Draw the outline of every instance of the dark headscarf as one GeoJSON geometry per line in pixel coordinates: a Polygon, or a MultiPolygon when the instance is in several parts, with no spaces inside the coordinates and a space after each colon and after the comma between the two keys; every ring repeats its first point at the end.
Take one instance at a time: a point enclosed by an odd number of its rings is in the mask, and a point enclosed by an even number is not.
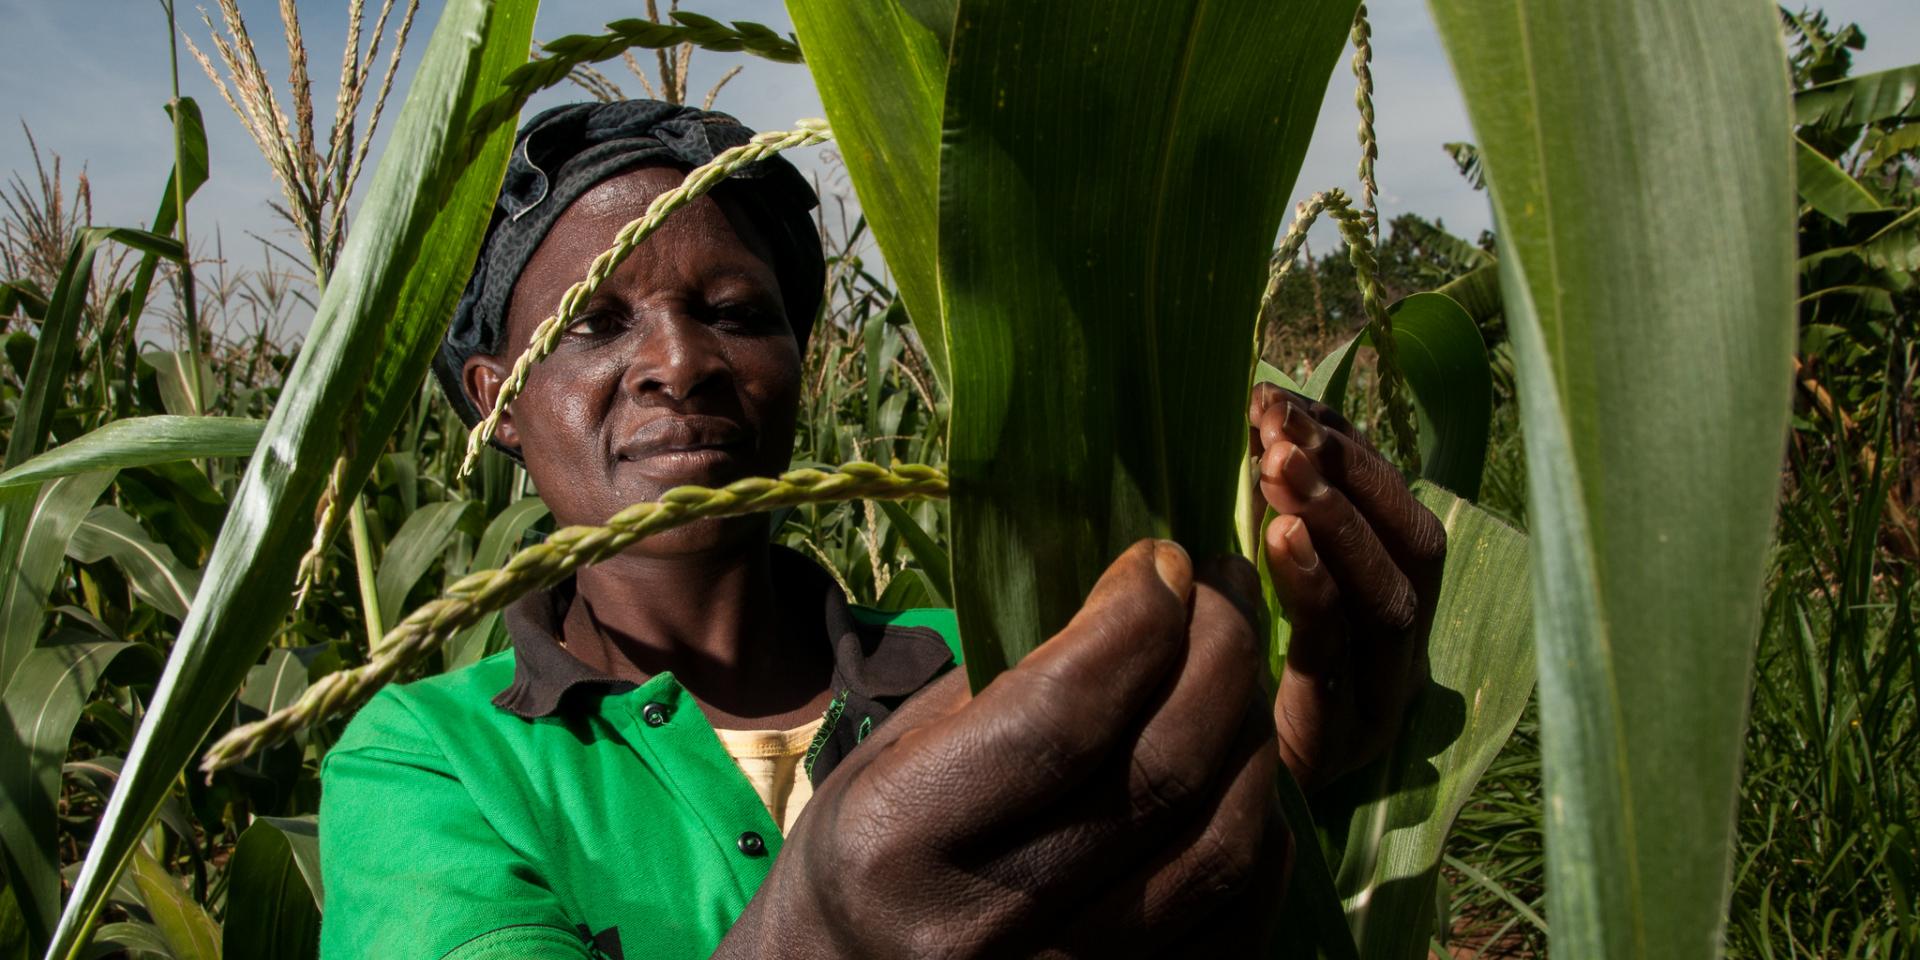
{"type": "MultiPolygon", "coordinates": [[[[582,103],[553,108],[536,115],[519,131],[478,260],[433,365],[447,398],[470,428],[484,416],[465,393],[462,370],[469,355],[497,353],[505,341],[508,306],[515,283],[552,226],[574,201],[604,180],[645,165],[668,164],[688,168],[706,163],[724,150],[747,143],[754,132],[727,115],[648,99],[605,103],[582,103]]],[[[739,172],[715,189],[717,195],[732,195],[769,247],[788,318],[803,351],[823,295],[825,272],[823,253],[810,212],[818,200],[805,179],[783,157],[773,156],[739,172]]]]}

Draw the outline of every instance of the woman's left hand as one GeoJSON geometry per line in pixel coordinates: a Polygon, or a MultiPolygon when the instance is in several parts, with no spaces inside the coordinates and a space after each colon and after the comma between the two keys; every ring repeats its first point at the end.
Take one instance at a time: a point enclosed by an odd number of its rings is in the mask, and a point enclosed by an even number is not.
{"type": "Polygon", "coordinates": [[[1257,385],[1249,413],[1252,453],[1259,469],[1259,495],[1278,515],[1262,533],[1270,574],[1293,630],[1274,713],[1281,757],[1305,790],[1311,791],[1379,757],[1398,736],[1407,706],[1427,678],[1426,645],[1446,550],[1445,527],[1412,494],[1396,469],[1331,408],[1270,385],[1257,385]]]}

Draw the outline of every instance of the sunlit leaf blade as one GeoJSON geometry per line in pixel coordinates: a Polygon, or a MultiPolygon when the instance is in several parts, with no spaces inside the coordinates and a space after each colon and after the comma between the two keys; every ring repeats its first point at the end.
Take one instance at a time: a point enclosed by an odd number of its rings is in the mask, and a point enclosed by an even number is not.
{"type": "Polygon", "coordinates": [[[104,504],[94,508],[74,533],[67,547],[68,555],[86,564],[112,558],[125,574],[140,597],[174,618],[185,618],[199,585],[199,573],[183,564],[168,547],[155,541],[134,517],[118,507],[104,504]]]}
{"type": "Polygon", "coordinates": [[[1794,185],[1784,51],[1773,6],[1744,0],[1429,0],[1468,106],[1493,196],[1505,306],[1517,368],[1526,451],[1546,818],[1548,911],[1557,957],[1717,956],[1726,922],[1736,790],[1765,563],[1784,442],[1794,321],[1794,185]]]}
{"type": "Polygon", "coordinates": [[[1324,90],[1357,4],[1300,0],[1188,0],[1139,6],[1095,0],[1045,3],[984,0],[960,3],[952,47],[940,161],[939,266],[953,379],[951,438],[954,585],[970,677],[977,688],[1066,622],[1111,559],[1140,536],[1172,536],[1199,557],[1233,549],[1236,480],[1246,461],[1246,381],[1252,366],[1252,327],[1267,262],[1324,90]]]}
{"type": "Polygon", "coordinates": [[[315,319],[204,572],[204,587],[181,631],[56,932],[51,957],[69,956],[158,805],[290,609],[294,569],[312,535],[314,507],[342,445],[344,423],[358,429],[358,451],[376,453],[424,376],[426,354],[448,314],[409,312],[441,310],[456,297],[479,240],[513,132],[510,122],[497,128],[471,169],[466,118],[475,105],[490,100],[506,72],[526,59],[536,4],[456,0],[444,9],[345,248],[317,308],[315,319]]]}
{"type": "Polygon", "coordinates": [[[51,479],[100,469],[121,469],[189,459],[245,456],[251,454],[265,427],[265,421],[226,417],[187,417],[163,415],[112,420],[99,428],[41,454],[0,475],[0,487],[38,484],[51,479]]]}
{"type": "Polygon", "coordinates": [[[1462,498],[1424,482],[1415,491],[1447,528],[1449,549],[1428,646],[1431,679],[1412,705],[1404,733],[1387,757],[1341,781],[1316,809],[1337,814],[1331,826],[1345,833],[1337,882],[1358,947],[1367,958],[1425,958],[1434,919],[1436,881],[1448,832],[1479,778],[1507,741],[1534,687],[1535,660],[1530,623],[1526,537],[1462,498]],[[1339,823],[1338,811],[1352,811],[1339,823]]]}
{"type": "Polygon", "coordinates": [[[310,889],[296,856],[295,841],[318,844],[312,821],[294,821],[259,818],[243,832],[233,852],[228,875],[229,888],[228,905],[221,932],[224,957],[266,960],[306,960],[317,955],[321,914],[316,895],[310,889]],[[300,836],[290,835],[284,823],[304,831],[300,836]]]}
{"type": "Polygon", "coordinates": [[[1920,62],[1889,70],[1849,77],[1810,87],[1795,94],[1793,98],[1794,122],[1799,125],[1821,124],[1858,125],[1894,119],[1920,119],[1920,62]]]}
{"type": "MultiPolygon", "coordinates": [[[[181,109],[176,113],[170,106],[165,110],[174,121],[174,136],[177,146],[178,166],[168,174],[158,207],[148,229],[156,234],[167,235],[173,233],[177,220],[176,202],[183,199],[189,200],[208,179],[210,168],[203,118],[196,101],[188,96],[178,100],[181,109]]],[[[129,287],[127,317],[127,352],[130,359],[138,341],[134,331],[145,307],[159,257],[149,251],[140,259],[129,287]]]]}
{"type": "Polygon", "coordinates": [[[951,382],[936,268],[940,120],[945,86],[946,44],[927,24],[938,22],[942,0],[873,0],[851,4],[838,0],[789,0],[788,8],[811,73],[862,207],[941,384],[951,382]]]}
{"type": "Polygon", "coordinates": [[[1492,376],[1483,339],[1472,317],[1457,303],[1441,293],[1418,293],[1402,299],[1391,308],[1401,366],[1414,398],[1420,433],[1421,472],[1424,477],[1470,500],[1478,497],[1492,416],[1492,376]]]}
{"type": "Polygon", "coordinates": [[[174,960],[221,960],[221,930],[181,882],[141,846],[134,851],[129,873],[141,896],[141,900],[174,960]]]}
{"type": "Polygon", "coordinates": [[[0,695],[0,800],[0,862],[4,862],[11,891],[19,903],[30,942],[43,943],[58,915],[61,865],[58,814],[62,768],[72,730],[93,690],[113,659],[134,645],[102,640],[77,633],[59,635],[31,652],[0,695]]]}

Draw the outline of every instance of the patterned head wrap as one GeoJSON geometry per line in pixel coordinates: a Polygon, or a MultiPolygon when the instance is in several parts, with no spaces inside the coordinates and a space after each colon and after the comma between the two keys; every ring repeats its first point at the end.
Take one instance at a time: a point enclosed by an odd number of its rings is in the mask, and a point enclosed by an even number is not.
{"type": "MultiPolygon", "coordinates": [[[[721,151],[748,143],[754,132],[726,114],[647,99],[606,103],[582,103],[547,109],[533,118],[519,131],[479,257],[432,366],[447,397],[469,428],[484,416],[465,393],[462,371],[468,356],[498,353],[505,341],[508,306],[516,281],[553,225],[572,203],[602,181],[642,166],[664,164],[688,168],[709,162],[721,151]]],[[[734,197],[771,250],[785,310],[803,351],[821,302],[825,279],[824,257],[812,216],[818,198],[804,178],[783,157],[773,156],[735,174],[714,193],[734,197]]]]}

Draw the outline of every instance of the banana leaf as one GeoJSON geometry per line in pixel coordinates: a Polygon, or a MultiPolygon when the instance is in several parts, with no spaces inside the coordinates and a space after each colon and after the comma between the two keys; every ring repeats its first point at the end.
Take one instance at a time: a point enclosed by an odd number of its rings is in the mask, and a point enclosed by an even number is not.
{"type": "Polygon", "coordinates": [[[154,812],[290,610],[294,569],[312,535],[315,505],[342,447],[344,423],[357,433],[356,461],[370,462],[424,378],[426,354],[475,256],[513,133],[510,118],[474,145],[466,118],[500,91],[500,78],[526,58],[536,4],[453,0],[442,12],[345,249],[316,310],[313,325],[245,476],[204,573],[204,588],[180,633],[79,876],[48,955],[55,958],[77,955],[83,930],[89,926],[154,812]]]}
{"type": "Polygon", "coordinates": [[[1131,5],[1092,0],[1038,4],[998,0],[965,0],[955,18],[939,162],[939,278],[952,374],[950,445],[954,590],[970,678],[976,689],[1066,623],[1110,559],[1141,536],[1172,537],[1198,557],[1232,551],[1238,477],[1245,470],[1245,395],[1254,360],[1251,333],[1271,240],[1280,226],[1329,76],[1354,15],[1355,3],[1259,0],[1131,5]]]}
{"type": "Polygon", "coordinates": [[[1920,63],[1832,81],[1806,88],[1793,96],[1794,123],[1798,125],[1826,124],[1831,125],[1860,125],[1898,119],[1911,120],[1920,119],[1920,63]]]}
{"type": "Polygon", "coordinates": [[[1853,214],[1868,213],[1885,209],[1885,205],[1864,185],[1851,176],[1836,163],[1796,136],[1794,140],[1796,152],[1796,170],[1797,188],[1801,197],[1816,210],[1844,226],[1853,214]]]}
{"type": "Polygon", "coordinates": [[[1794,324],[1794,178],[1785,56],[1774,7],[1740,0],[1429,0],[1468,107],[1494,203],[1504,303],[1517,371],[1526,454],[1546,823],[1548,916],[1555,955],[1586,958],[1719,955],[1727,917],[1736,794],[1760,605],[1787,421],[1794,324]]]}

